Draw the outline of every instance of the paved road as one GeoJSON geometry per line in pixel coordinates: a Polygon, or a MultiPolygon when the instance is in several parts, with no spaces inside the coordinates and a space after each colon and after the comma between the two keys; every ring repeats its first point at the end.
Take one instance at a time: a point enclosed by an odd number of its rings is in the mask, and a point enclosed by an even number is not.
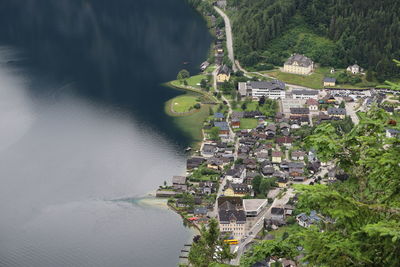
{"type": "Polygon", "coordinates": [[[358,124],[359,123],[359,119],[356,113],[355,108],[357,105],[357,103],[355,102],[346,102],[345,106],[347,114],[348,115],[350,116],[354,124],[358,124]]]}
{"type": "Polygon", "coordinates": [[[258,217],[258,219],[251,229],[249,230],[249,234],[247,238],[241,242],[240,241],[239,247],[237,253],[237,257],[231,261],[231,264],[235,265],[239,265],[240,261],[240,259],[245,250],[246,245],[253,241],[258,232],[262,230],[264,223],[263,225],[264,218],[270,218],[271,214],[271,211],[272,207],[282,207],[288,202],[290,198],[294,196],[294,190],[290,187],[285,194],[279,199],[275,197],[274,201],[270,207],[263,212],[258,217]]]}
{"type": "Polygon", "coordinates": [[[226,43],[228,51],[228,56],[231,61],[233,66],[232,67],[235,72],[238,70],[235,63],[234,54],[233,44],[232,31],[230,20],[228,16],[220,9],[218,7],[214,7],[217,12],[223,17],[225,23],[226,39],[226,43]]]}

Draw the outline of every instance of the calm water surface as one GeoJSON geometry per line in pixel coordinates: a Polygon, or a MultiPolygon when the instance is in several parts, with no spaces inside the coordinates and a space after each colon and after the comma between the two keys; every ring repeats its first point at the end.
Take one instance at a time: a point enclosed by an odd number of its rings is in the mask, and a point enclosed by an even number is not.
{"type": "Polygon", "coordinates": [[[0,0],[0,266],[176,266],[181,246],[191,237],[191,231],[185,228],[177,215],[163,208],[149,204],[141,198],[174,175],[184,173],[185,160],[182,150],[191,141],[172,125],[170,119],[163,112],[164,102],[180,93],[158,85],[174,78],[177,72],[184,67],[194,72],[206,55],[211,39],[201,18],[181,0],[0,0]],[[181,62],[191,62],[187,67],[181,62]]]}

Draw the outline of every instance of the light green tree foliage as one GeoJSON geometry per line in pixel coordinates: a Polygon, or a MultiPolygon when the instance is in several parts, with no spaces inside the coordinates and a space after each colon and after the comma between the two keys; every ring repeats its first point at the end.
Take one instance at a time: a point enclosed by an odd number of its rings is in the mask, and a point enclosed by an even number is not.
{"type": "Polygon", "coordinates": [[[210,139],[215,140],[213,141],[218,141],[220,139],[219,135],[219,131],[220,131],[219,127],[213,127],[212,129],[211,127],[210,134],[210,139]]]}
{"type": "Polygon", "coordinates": [[[197,242],[193,242],[192,246],[189,253],[189,261],[193,266],[200,267],[207,267],[214,263],[223,263],[230,260],[234,258],[235,255],[231,253],[229,245],[224,243],[220,238],[220,233],[218,223],[215,219],[211,219],[208,225],[208,230],[203,224],[201,231],[201,237],[197,242]]]}
{"type": "Polygon", "coordinates": [[[307,138],[306,143],[311,147],[315,148],[320,158],[325,161],[333,160],[337,166],[346,172],[349,178],[343,182],[338,182],[331,185],[297,186],[296,190],[300,193],[299,201],[296,207],[298,211],[307,212],[315,210],[322,216],[323,220],[320,225],[305,229],[290,235],[288,239],[278,243],[263,241],[244,257],[243,265],[248,266],[264,257],[271,256],[288,257],[293,259],[293,252],[297,246],[302,246],[305,250],[294,254],[304,253],[304,260],[309,262],[310,266],[400,266],[400,140],[396,138],[386,138],[385,129],[390,118],[387,113],[377,107],[373,107],[365,114],[360,116],[360,123],[353,128],[349,133],[339,136],[332,125],[328,124],[319,125],[311,136],[307,138]],[[289,251],[285,250],[285,246],[289,246],[289,251]]]}
{"type": "MultiPolygon", "coordinates": [[[[400,83],[396,83],[388,81],[385,81],[385,84],[387,84],[381,87],[384,88],[385,88],[397,91],[400,91],[400,83]]],[[[393,60],[396,64],[399,68],[400,66],[400,61],[398,60],[393,60]]]]}

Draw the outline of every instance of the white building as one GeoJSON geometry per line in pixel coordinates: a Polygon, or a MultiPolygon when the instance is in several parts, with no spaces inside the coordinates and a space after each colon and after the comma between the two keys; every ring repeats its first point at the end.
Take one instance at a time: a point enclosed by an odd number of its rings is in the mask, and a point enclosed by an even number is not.
{"type": "Polygon", "coordinates": [[[318,99],[318,92],[317,90],[313,90],[297,89],[298,90],[293,90],[292,93],[293,99],[318,99]]]}
{"type": "Polygon", "coordinates": [[[220,232],[224,234],[230,235],[239,239],[241,239],[245,235],[246,217],[244,210],[240,210],[235,207],[231,202],[226,201],[219,207],[218,218],[219,218],[220,232]]]}
{"type": "Polygon", "coordinates": [[[245,213],[247,217],[255,217],[259,215],[262,210],[266,207],[268,203],[268,199],[243,199],[243,206],[245,213]]]}
{"type": "Polygon", "coordinates": [[[285,85],[282,81],[276,80],[270,81],[256,81],[240,82],[238,85],[238,90],[242,97],[251,97],[255,99],[259,99],[263,96],[267,98],[274,99],[284,99],[286,94],[285,93],[285,85]]]}
{"type": "Polygon", "coordinates": [[[358,74],[362,72],[363,70],[359,65],[355,64],[354,65],[348,66],[347,71],[352,73],[353,74],[358,74]]]}
{"type": "Polygon", "coordinates": [[[227,171],[226,174],[226,179],[234,184],[239,184],[243,183],[244,179],[246,176],[246,169],[242,167],[237,167],[239,168],[234,168],[227,171]]]}
{"type": "Polygon", "coordinates": [[[285,72],[297,74],[305,75],[309,74],[314,71],[314,62],[309,58],[303,55],[299,54],[293,54],[284,64],[283,72],[284,71],[285,72]]]}

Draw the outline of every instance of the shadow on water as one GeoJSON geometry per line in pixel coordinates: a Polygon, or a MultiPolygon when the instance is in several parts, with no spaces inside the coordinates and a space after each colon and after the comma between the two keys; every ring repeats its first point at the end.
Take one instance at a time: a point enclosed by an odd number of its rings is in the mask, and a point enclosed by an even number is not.
{"type": "Polygon", "coordinates": [[[124,0],[110,1],[106,0],[86,1],[79,0],[41,1],[3,0],[0,4],[0,42],[16,47],[23,51],[25,60],[18,62],[12,62],[13,65],[22,66],[28,70],[32,84],[29,87],[33,96],[42,99],[46,97],[55,97],[54,87],[63,88],[60,92],[74,93],[85,99],[119,108],[131,114],[140,121],[144,121],[164,134],[173,142],[185,146],[191,141],[172,125],[171,120],[163,111],[164,102],[180,93],[159,85],[174,78],[180,69],[187,68],[192,72],[197,72],[199,63],[205,58],[211,39],[198,14],[187,6],[183,0],[124,0]],[[182,62],[190,62],[190,65],[183,65],[182,62]]]}

